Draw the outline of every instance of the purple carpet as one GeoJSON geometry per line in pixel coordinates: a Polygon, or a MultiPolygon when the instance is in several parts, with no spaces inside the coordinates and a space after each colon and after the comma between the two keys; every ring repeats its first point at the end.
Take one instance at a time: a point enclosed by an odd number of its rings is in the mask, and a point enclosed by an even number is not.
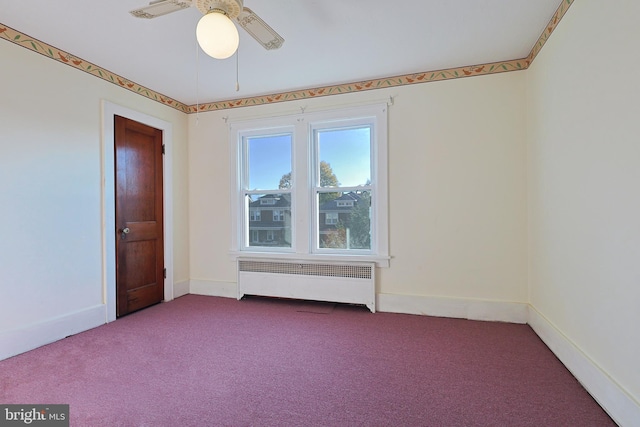
{"type": "Polygon", "coordinates": [[[306,302],[253,298],[244,300],[188,295],[171,302],[157,305],[97,328],[0,362],[0,404],[70,404],[71,426],[491,426],[612,426],[616,425],[527,325],[472,321],[386,313],[371,314],[366,308],[341,305],[311,307],[306,302]]]}

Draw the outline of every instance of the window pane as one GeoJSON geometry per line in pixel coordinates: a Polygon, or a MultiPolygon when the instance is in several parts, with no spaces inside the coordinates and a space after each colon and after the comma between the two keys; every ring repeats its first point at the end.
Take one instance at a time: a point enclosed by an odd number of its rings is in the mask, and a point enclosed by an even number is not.
{"type": "Polygon", "coordinates": [[[324,130],[317,131],[316,136],[319,155],[318,164],[320,182],[318,186],[322,187],[339,186],[346,186],[351,187],[365,185],[371,182],[371,127],[366,127],[324,130]]]}
{"type": "Polygon", "coordinates": [[[260,189],[260,190],[284,188],[289,188],[291,168],[291,151],[292,135],[290,134],[272,136],[250,137],[246,139],[247,160],[249,181],[246,188],[253,190],[260,189]]]}
{"type": "Polygon", "coordinates": [[[320,248],[326,248],[346,250],[371,250],[371,191],[362,191],[360,192],[340,192],[336,193],[324,192],[318,192],[319,207],[318,230],[320,248]]]}
{"type": "Polygon", "coordinates": [[[291,204],[290,193],[279,194],[245,195],[248,211],[247,217],[249,237],[248,245],[251,247],[291,247],[291,204]]]}

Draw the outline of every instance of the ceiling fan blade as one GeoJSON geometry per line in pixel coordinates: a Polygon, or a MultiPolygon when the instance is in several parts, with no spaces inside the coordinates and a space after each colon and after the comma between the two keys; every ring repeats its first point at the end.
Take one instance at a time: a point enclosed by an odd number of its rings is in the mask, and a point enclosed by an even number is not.
{"type": "Polygon", "coordinates": [[[267,50],[277,49],[281,47],[284,42],[284,39],[250,9],[245,7],[240,13],[236,19],[239,25],[243,28],[257,41],[267,50]]]}
{"type": "Polygon", "coordinates": [[[141,8],[130,11],[130,12],[134,17],[150,19],[191,7],[191,0],[157,0],[151,2],[149,5],[141,8]]]}

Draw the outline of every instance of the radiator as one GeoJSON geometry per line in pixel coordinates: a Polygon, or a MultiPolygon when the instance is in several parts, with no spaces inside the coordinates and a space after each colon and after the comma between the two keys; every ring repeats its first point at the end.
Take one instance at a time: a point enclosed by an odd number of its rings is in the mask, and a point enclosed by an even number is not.
{"type": "Polygon", "coordinates": [[[239,258],[238,263],[238,300],[245,295],[253,295],[310,300],[359,304],[366,305],[371,312],[375,312],[375,263],[338,263],[261,259],[247,259],[239,258]]]}

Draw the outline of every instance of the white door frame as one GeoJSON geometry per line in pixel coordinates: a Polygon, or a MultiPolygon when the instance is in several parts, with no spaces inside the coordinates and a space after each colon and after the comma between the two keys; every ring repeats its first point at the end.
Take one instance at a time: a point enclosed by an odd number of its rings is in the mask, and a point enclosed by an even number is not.
{"type": "Polygon", "coordinates": [[[118,115],[136,121],[163,131],[163,141],[166,153],[163,157],[163,178],[164,206],[163,210],[164,218],[164,261],[167,274],[164,284],[164,301],[169,301],[174,298],[173,287],[173,208],[172,185],[172,151],[173,139],[171,123],[107,101],[102,99],[101,103],[102,115],[102,169],[101,176],[102,198],[102,264],[103,302],[106,306],[106,321],[110,322],[116,320],[116,291],[115,192],[115,145],[114,116],[118,115]]]}

